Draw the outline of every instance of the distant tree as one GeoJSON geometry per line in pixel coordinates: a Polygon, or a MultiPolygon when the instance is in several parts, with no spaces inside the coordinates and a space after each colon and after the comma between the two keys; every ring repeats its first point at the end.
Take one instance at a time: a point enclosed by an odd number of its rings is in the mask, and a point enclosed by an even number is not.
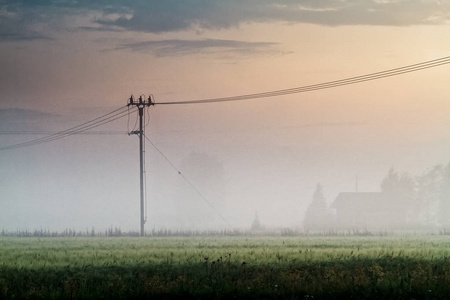
{"type": "Polygon", "coordinates": [[[382,192],[390,193],[394,193],[407,197],[399,197],[399,199],[406,199],[407,203],[404,202],[410,224],[424,226],[435,226],[440,225],[446,227],[450,226],[450,164],[445,167],[442,165],[437,165],[424,172],[422,175],[413,177],[406,173],[401,175],[393,168],[390,169],[387,175],[382,181],[380,185],[382,192]]]}
{"type": "Polygon", "coordinates": [[[305,214],[304,223],[304,228],[307,230],[323,230],[328,229],[330,219],[330,215],[328,211],[326,201],[323,194],[322,185],[318,183],[315,192],[314,192],[312,201],[308,207],[305,214]]]}
{"type": "Polygon", "coordinates": [[[392,166],[388,172],[387,176],[383,179],[380,186],[382,192],[387,192],[389,193],[394,191],[397,189],[400,178],[399,174],[395,170],[392,166]]]}
{"type": "Polygon", "coordinates": [[[253,222],[252,223],[251,227],[251,231],[262,231],[264,230],[264,226],[262,226],[261,221],[260,223],[259,217],[256,211],[255,214],[255,218],[253,222]]]}
{"type": "Polygon", "coordinates": [[[416,185],[414,178],[407,173],[404,173],[400,176],[396,170],[392,167],[388,172],[387,176],[383,179],[380,186],[382,192],[400,194],[409,198],[412,199],[414,198],[416,185]]]}
{"type": "Polygon", "coordinates": [[[436,165],[417,178],[417,195],[414,207],[417,212],[417,219],[422,225],[435,226],[438,224],[440,218],[438,212],[440,204],[440,197],[444,172],[445,168],[441,165],[436,165]]]}
{"type": "Polygon", "coordinates": [[[446,229],[450,229],[450,162],[445,168],[443,172],[441,187],[439,198],[439,221],[440,225],[446,229]]]}
{"type": "Polygon", "coordinates": [[[412,176],[407,173],[400,174],[392,167],[388,172],[386,176],[382,181],[380,185],[381,191],[393,195],[398,195],[395,198],[398,202],[394,204],[404,207],[404,211],[408,222],[410,224],[416,223],[418,212],[416,205],[415,207],[416,195],[416,187],[417,185],[415,180],[412,176]]]}

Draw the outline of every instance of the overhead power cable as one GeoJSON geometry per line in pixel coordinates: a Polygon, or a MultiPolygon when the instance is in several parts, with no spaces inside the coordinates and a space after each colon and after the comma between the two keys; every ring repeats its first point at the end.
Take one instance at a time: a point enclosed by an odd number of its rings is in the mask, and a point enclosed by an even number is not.
{"type": "MultiPolygon", "coordinates": [[[[54,131],[34,130],[2,130],[1,132],[0,130],[0,135],[51,135],[59,133],[58,131],[54,131]]],[[[87,131],[85,132],[81,132],[77,134],[90,135],[125,135],[128,133],[124,131],[87,131]]]]}
{"type": "Polygon", "coordinates": [[[209,206],[232,230],[234,230],[233,226],[224,218],[220,212],[216,210],[216,209],[211,203],[184,175],[163,153],[146,135],[144,135],[145,139],[147,139],[150,143],[159,153],[172,167],[195,192],[199,195],[202,200],[206,202],[209,206]]]}
{"type": "Polygon", "coordinates": [[[450,63],[450,56],[445,57],[420,63],[409,65],[402,67],[387,70],[343,79],[316,84],[287,89],[258,93],[235,96],[215,98],[195,100],[185,101],[181,101],[163,102],[155,103],[155,105],[164,105],[195,104],[208,103],[225,102],[238,101],[270,97],[301,93],[344,86],[358,83],[380,79],[418,71],[431,68],[436,67],[450,63]]]}
{"type": "MultiPolygon", "coordinates": [[[[124,117],[130,113],[125,106],[99,117],[71,128],[52,134],[48,136],[17,144],[12,145],[8,146],[0,147],[0,151],[16,149],[19,148],[32,146],[45,143],[67,137],[72,135],[79,134],[92,129],[111,122],[124,117]]],[[[131,112],[137,111],[136,110],[132,110],[131,112]]]]}

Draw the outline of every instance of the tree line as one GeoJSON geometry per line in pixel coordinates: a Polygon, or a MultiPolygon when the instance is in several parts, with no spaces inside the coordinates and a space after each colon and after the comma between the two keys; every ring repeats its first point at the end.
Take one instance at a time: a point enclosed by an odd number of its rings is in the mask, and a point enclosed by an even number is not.
{"type": "MultiPolygon", "coordinates": [[[[406,172],[400,173],[392,167],[380,183],[380,192],[399,195],[398,201],[406,201],[406,203],[401,203],[405,210],[408,226],[411,228],[438,228],[442,230],[450,232],[450,163],[446,165],[438,164],[428,169],[421,174],[414,176],[406,172]]],[[[303,222],[305,230],[327,230],[334,227],[335,217],[332,211],[328,206],[323,193],[323,187],[319,183],[316,188],[311,201],[306,211],[303,222]]]]}

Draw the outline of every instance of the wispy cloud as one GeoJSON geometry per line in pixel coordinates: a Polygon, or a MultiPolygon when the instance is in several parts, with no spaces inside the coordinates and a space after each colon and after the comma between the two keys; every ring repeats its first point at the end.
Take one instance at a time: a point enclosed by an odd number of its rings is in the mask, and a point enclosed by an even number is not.
{"type": "Polygon", "coordinates": [[[209,39],[204,39],[202,40],[168,40],[148,41],[132,43],[128,43],[118,46],[113,50],[127,50],[150,53],[156,56],[162,57],[167,56],[178,56],[192,54],[207,54],[212,52],[217,53],[230,53],[243,55],[269,52],[272,46],[276,45],[276,43],[264,42],[249,42],[233,40],[209,39]]]}

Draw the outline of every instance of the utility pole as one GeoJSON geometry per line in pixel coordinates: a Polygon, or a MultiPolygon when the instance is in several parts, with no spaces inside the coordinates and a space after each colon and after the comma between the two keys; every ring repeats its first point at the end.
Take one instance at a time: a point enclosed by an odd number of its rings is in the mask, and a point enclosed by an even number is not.
{"type": "Polygon", "coordinates": [[[134,134],[138,135],[139,139],[139,144],[140,152],[139,150],[140,162],[140,236],[145,236],[144,225],[146,221],[144,217],[144,139],[143,141],[144,133],[143,119],[144,113],[144,108],[154,104],[149,95],[148,99],[143,99],[141,95],[137,101],[136,101],[132,95],[128,100],[127,106],[135,106],[138,108],[139,116],[139,130],[132,131],[130,134],[134,134]]]}

